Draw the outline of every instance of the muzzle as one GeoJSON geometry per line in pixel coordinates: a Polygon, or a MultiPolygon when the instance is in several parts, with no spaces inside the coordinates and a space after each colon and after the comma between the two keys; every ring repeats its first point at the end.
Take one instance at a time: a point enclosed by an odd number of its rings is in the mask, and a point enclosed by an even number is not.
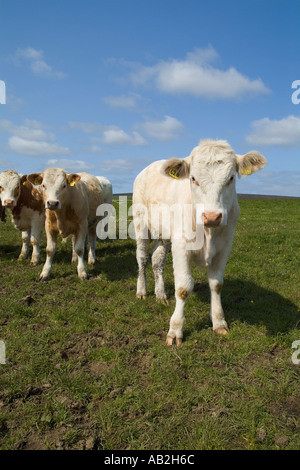
{"type": "Polygon", "coordinates": [[[219,226],[222,220],[222,213],[209,212],[205,212],[202,214],[203,222],[205,227],[215,227],[219,226]]]}
{"type": "Polygon", "coordinates": [[[8,199],[3,201],[5,202],[3,203],[4,207],[7,207],[9,209],[14,208],[16,206],[16,202],[14,200],[8,199]]]}
{"type": "Polygon", "coordinates": [[[50,210],[54,210],[54,211],[58,209],[59,209],[59,201],[49,200],[46,203],[46,208],[50,210]]]}

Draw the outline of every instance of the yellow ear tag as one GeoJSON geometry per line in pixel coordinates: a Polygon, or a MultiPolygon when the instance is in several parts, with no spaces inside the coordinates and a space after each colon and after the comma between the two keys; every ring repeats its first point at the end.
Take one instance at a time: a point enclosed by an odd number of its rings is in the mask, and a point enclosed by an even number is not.
{"type": "Polygon", "coordinates": [[[176,179],[180,178],[179,177],[181,164],[180,166],[180,164],[174,167],[170,168],[169,173],[170,176],[176,179]]]}
{"type": "Polygon", "coordinates": [[[26,184],[26,180],[21,184],[24,185],[26,184]]]}
{"type": "MultiPolygon", "coordinates": [[[[40,184],[39,180],[37,178],[36,180],[35,178],[34,185],[39,186],[40,184]]],[[[22,183],[25,184],[25,183],[26,182],[22,183]]]]}
{"type": "Polygon", "coordinates": [[[241,173],[243,175],[249,175],[253,172],[252,171],[250,167],[248,167],[244,169],[243,170],[241,173]]]}
{"type": "Polygon", "coordinates": [[[75,180],[72,180],[69,185],[71,186],[75,186],[75,180]]]}

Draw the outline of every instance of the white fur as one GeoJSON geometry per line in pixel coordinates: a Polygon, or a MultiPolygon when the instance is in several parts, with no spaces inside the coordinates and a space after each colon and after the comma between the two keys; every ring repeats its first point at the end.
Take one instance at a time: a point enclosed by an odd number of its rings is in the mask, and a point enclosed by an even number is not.
{"type": "Polygon", "coordinates": [[[146,266],[148,257],[149,239],[145,239],[145,233],[150,233],[163,241],[155,245],[152,263],[155,276],[155,292],[158,300],[166,300],[163,277],[163,270],[168,244],[172,242],[173,270],[174,268],[176,306],[170,321],[170,327],[166,342],[171,345],[174,339],[177,344],[181,344],[185,319],[184,314],[185,303],[193,288],[194,283],[191,273],[190,265],[193,260],[198,266],[207,268],[209,285],[211,292],[211,317],[214,330],[225,335],[228,331],[221,303],[221,291],[226,263],[231,249],[235,227],[239,214],[239,209],[235,187],[236,172],[246,167],[249,174],[262,168],[266,163],[265,158],[257,152],[251,152],[243,156],[237,156],[226,141],[205,140],[195,147],[189,156],[182,160],[173,159],[154,162],[142,171],[137,177],[134,183],[133,200],[134,207],[133,211],[137,245],[137,259],[139,270],[137,286],[137,297],[142,298],[146,297],[146,266]],[[164,215],[159,221],[151,219],[151,209],[152,205],[162,213],[165,206],[178,206],[182,208],[186,205],[192,206],[191,217],[193,226],[198,230],[199,220],[204,220],[205,214],[209,217],[219,216],[219,225],[208,225],[204,227],[203,246],[191,250],[184,230],[181,237],[175,237],[174,220],[168,228],[169,220],[164,215]],[[175,168],[176,180],[169,175],[170,168],[175,168]],[[197,207],[203,207],[203,214],[196,214],[197,207]],[[163,240],[163,234],[169,230],[171,235],[163,240]]]}

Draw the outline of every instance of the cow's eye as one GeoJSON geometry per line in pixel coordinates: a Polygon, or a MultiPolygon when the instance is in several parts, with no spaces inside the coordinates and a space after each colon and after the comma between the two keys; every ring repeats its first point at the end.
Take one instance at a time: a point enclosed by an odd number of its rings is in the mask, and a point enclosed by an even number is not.
{"type": "Polygon", "coordinates": [[[231,184],[234,179],[234,176],[232,175],[228,182],[228,185],[231,184]]]}
{"type": "Polygon", "coordinates": [[[193,176],[191,176],[191,180],[194,184],[198,184],[193,176]]]}

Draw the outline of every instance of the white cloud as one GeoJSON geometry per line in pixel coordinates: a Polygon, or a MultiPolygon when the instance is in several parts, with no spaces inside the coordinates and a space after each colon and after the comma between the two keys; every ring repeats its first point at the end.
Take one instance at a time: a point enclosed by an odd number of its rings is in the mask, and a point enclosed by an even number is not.
{"type": "Polygon", "coordinates": [[[281,146],[285,147],[300,146],[300,117],[291,115],[280,120],[272,120],[268,118],[264,118],[259,120],[253,121],[251,125],[253,132],[245,138],[250,145],[272,146],[281,146]]]}
{"type": "Polygon", "coordinates": [[[158,120],[150,120],[141,125],[141,127],[146,134],[150,137],[156,140],[163,141],[173,140],[177,139],[179,135],[183,130],[183,126],[181,122],[174,118],[170,116],[166,115],[162,121],[158,120]]]}
{"type": "Polygon", "coordinates": [[[0,120],[0,128],[12,134],[16,134],[17,136],[25,139],[43,141],[41,140],[54,141],[55,137],[53,133],[45,132],[44,128],[46,127],[37,121],[31,120],[25,120],[24,125],[20,126],[14,125],[11,121],[5,120],[0,120]]]}
{"type": "Polygon", "coordinates": [[[153,84],[159,91],[176,94],[189,94],[198,97],[203,97],[211,99],[227,99],[238,98],[250,93],[268,93],[269,89],[264,85],[263,81],[259,78],[253,80],[247,77],[232,67],[226,70],[222,70],[212,66],[211,62],[218,58],[218,54],[212,46],[205,49],[196,48],[194,52],[188,53],[185,59],[172,59],[168,61],[161,61],[153,66],[131,65],[133,70],[130,77],[134,84],[139,85],[153,84]]]}
{"type": "Polygon", "coordinates": [[[66,77],[66,74],[60,71],[57,71],[44,60],[44,53],[42,50],[38,50],[28,47],[24,49],[19,48],[16,52],[14,60],[18,65],[20,62],[28,65],[30,69],[35,75],[43,77],[48,78],[62,79],[66,77]]]}
{"type": "Polygon", "coordinates": [[[97,141],[109,145],[114,144],[120,145],[143,146],[147,145],[146,140],[137,132],[132,132],[132,134],[127,133],[122,129],[117,126],[104,126],[99,123],[81,122],[69,122],[69,127],[72,129],[79,129],[83,132],[89,134],[96,133],[102,137],[97,141]]]}
{"type": "Polygon", "coordinates": [[[63,154],[67,154],[71,152],[67,147],[63,147],[58,145],[47,142],[32,140],[25,139],[21,137],[15,136],[11,136],[8,141],[8,146],[10,150],[17,153],[31,156],[54,155],[63,154]]]}
{"type": "Polygon", "coordinates": [[[8,149],[17,153],[31,156],[56,155],[62,154],[64,155],[70,153],[70,149],[66,147],[63,147],[55,143],[56,139],[55,135],[51,132],[46,131],[47,127],[38,121],[26,119],[23,125],[18,126],[7,120],[0,120],[0,129],[1,129],[13,135],[8,140],[8,149]]]}
{"type": "Polygon", "coordinates": [[[80,172],[92,170],[94,169],[94,165],[91,164],[87,162],[81,160],[55,159],[50,159],[52,160],[48,160],[47,165],[48,167],[61,168],[68,171],[73,172],[80,172]]]}
{"type": "Polygon", "coordinates": [[[138,146],[142,146],[147,145],[146,140],[137,132],[133,132],[131,136],[123,130],[114,126],[103,131],[103,142],[107,144],[127,145],[138,146]]]}
{"type": "Polygon", "coordinates": [[[18,57],[22,57],[29,60],[40,60],[43,56],[43,51],[39,51],[30,47],[25,48],[27,49],[18,49],[16,53],[17,58],[18,57]]]}

